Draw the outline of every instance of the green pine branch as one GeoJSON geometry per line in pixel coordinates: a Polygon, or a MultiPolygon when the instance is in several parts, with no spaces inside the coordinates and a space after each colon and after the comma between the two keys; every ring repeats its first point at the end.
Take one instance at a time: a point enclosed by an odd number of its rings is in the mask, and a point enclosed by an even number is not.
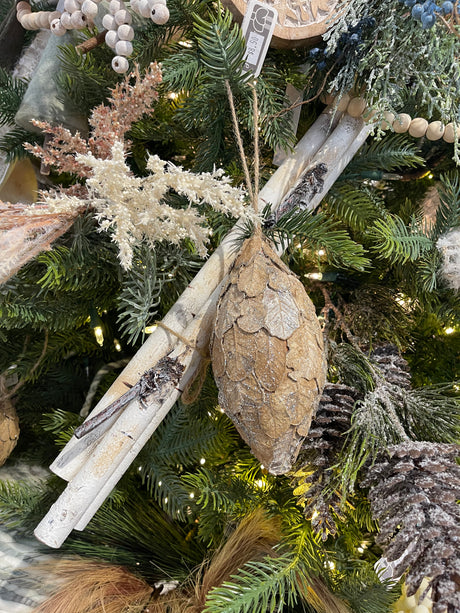
{"type": "Polygon", "coordinates": [[[436,211],[436,216],[434,225],[430,232],[430,236],[434,242],[443,234],[456,227],[460,226],[460,176],[458,172],[451,172],[440,177],[441,186],[439,192],[440,203],[436,211]]]}
{"type": "Polygon", "coordinates": [[[289,213],[280,218],[274,227],[270,228],[266,233],[272,239],[275,244],[280,244],[284,249],[289,245],[299,245],[305,249],[317,250],[322,249],[326,252],[326,256],[330,263],[341,268],[349,268],[362,271],[368,267],[370,262],[365,253],[363,246],[351,239],[347,231],[341,228],[338,222],[330,218],[322,212],[315,214],[310,211],[306,210],[299,213],[289,213]]]}
{"type": "Polygon", "coordinates": [[[432,248],[433,244],[431,239],[422,231],[419,221],[415,215],[413,215],[410,222],[407,226],[401,218],[395,215],[388,215],[387,218],[375,220],[373,227],[369,230],[369,235],[374,241],[370,248],[378,255],[378,258],[387,260],[392,264],[404,264],[408,262],[414,262],[432,248]]]}
{"type": "Polygon", "coordinates": [[[425,162],[424,158],[419,155],[419,149],[415,140],[404,134],[390,134],[379,140],[371,140],[362,147],[346,168],[344,175],[359,175],[374,170],[390,173],[405,168],[424,166],[425,162]]]}
{"type": "Polygon", "coordinates": [[[352,229],[362,232],[373,222],[381,217],[384,213],[383,201],[375,192],[365,186],[358,185],[354,182],[347,182],[339,180],[332,187],[327,194],[325,210],[328,214],[341,221],[352,229]]]}
{"type": "Polygon", "coordinates": [[[10,73],[0,66],[0,88],[1,92],[0,101],[0,126],[6,125],[8,124],[13,125],[15,116],[19,108],[28,85],[27,80],[13,77],[10,73]]]}

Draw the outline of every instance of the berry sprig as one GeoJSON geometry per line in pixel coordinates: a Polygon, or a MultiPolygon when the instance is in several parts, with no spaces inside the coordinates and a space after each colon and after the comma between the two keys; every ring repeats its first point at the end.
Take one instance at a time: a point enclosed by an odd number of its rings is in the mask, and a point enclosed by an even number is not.
{"type": "Polygon", "coordinates": [[[318,70],[323,71],[327,69],[330,61],[339,66],[345,62],[348,58],[352,57],[359,59],[364,54],[363,34],[367,34],[367,32],[375,27],[377,21],[372,17],[366,16],[353,26],[349,27],[348,31],[341,34],[335,50],[331,55],[327,50],[317,47],[310,49],[310,58],[316,62],[318,70]]]}
{"type": "Polygon", "coordinates": [[[432,0],[426,0],[422,3],[417,2],[417,0],[399,0],[406,7],[411,9],[411,14],[412,18],[421,23],[423,29],[431,29],[435,24],[437,20],[444,22],[446,17],[453,16],[454,20],[457,21],[457,13],[459,5],[459,0],[455,4],[450,0],[445,0],[439,4],[432,0]]]}

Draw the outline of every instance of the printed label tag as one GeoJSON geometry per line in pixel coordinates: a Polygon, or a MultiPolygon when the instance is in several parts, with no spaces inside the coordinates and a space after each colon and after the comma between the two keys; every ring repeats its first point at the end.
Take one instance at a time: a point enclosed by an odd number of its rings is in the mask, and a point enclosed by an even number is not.
{"type": "Polygon", "coordinates": [[[242,31],[246,41],[246,55],[244,69],[247,72],[252,72],[255,76],[259,76],[271,40],[278,16],[277,10],[272,6],[263,3],[258,0],[251,0],[248,4],[242,25],[242,31]]]}

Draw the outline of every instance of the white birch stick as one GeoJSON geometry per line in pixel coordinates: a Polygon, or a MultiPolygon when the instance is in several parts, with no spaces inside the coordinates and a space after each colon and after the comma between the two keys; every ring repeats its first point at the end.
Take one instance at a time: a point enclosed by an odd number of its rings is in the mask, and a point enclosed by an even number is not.
{"type": "MultiPolygon", "coordinates": [[[[90,457],[81,463],[66,489],[36,529],[35,534],[37,538],[52,547],[60,547],[72,530],[84,528],[158,426],[179,396],[181,392],[174,388],[143,410],[137,400],[132,402],[114,422],[95,448],[91,450],[90,457]]],[[[370,127],[361,120],[345,116],[312,161],[311,166],[319,162],[335,164],[327,174],[327,186],[317,198],[322,198],[368,135],[370,127]]],[[[184,335],[192,339],[199,337],[199,344],[204,347],[208,343],[220,288],[216,287],[201,312],[184,331],[184,335]]],[[[192,377],[199,364],[199,354],[190,348],[185,362],[187,367],[183,382],[192,377]]],[[[222,266],[222,256],[217,270],[213,269],[221,282],[234,258],[230,256],[228,266],[222,266]]],[[[185,348],[181,341],[175,351],[175,356],[185,348]]],[[[150,366],[143,362],[142,373],[150,366]]],[[[138,361],[142,348],[133,359],[138,361]]],[[[312,201],[309,208],[313,208],[317,205],[312,201]]],[[[227,236],[226,247],[230,243],[227,236]]],[[[189,315],[193,317],[193,312],[188,311],[189,315]]]]}
{"type": "MultiPolygon", "coordinates": [[[[225,276],[236,255],[234,251],[234,241],[240,229],[234,228],[225,238],[163,319],[163,324],[181,335],[187,326],[194,318],[212,292],[225,276]]],[[[260,192],[261,207],[269,201],[275,208],[289,190],[297,181],[311,160],[320,149],[340,118],[340,113],[334,113],[333,108],[328,108],[316,121],[300,141],[293,152],[275,172],[260,192]]],[[[176,337],[160,326],[149,337],[89,415],[88,418],[92,418],[128,390],[125,384],[134,385],[144,372],[170,351],[177,341],[176,337]]],[[[95,446],[101,443],[101,434],[115,422],[118,416],[114,416],[103,425],[93,432],[78,440],[73,436],[49,468],[56,474],[65,480],[71,480],[77,473],[91,455],[95,446]]]]}
{"type": "MultiPolygon", "coordinates": [[[[148,397],[146,406],[142,406],[138,399],[133,400],[122,413],[78,473],[68,484],[66,488],[34,531],[36,538],[51,547],[59,548],[71,532],[78,525],[84,527],[94,514],[130,465],[179,397],[181,392],[177,381],[173,381],[158,393],[148,397]]],[[[184,332],[189,336],[196,339],[196,348],[188,347],[180,340],[173,354],[185,368],[180,381],[181,387],[191,379],[198,367],[202,358],[200,348],[206,346],[214,319],[216,302],[220,293],[220,285],[208,300],[200,314],[184,332]]]]}

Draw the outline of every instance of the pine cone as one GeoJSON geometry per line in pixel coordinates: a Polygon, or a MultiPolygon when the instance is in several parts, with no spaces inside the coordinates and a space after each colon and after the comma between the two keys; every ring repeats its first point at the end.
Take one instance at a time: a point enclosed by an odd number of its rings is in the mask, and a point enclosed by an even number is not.
{"type": "Polygon", "coordinates": [[[302,284],[261,237],[255,236],[246,241],[229,274],[229,279],[220,296],[211,347],[212,366],[219,392],[219,401],[254,454],[272,474],[283,474],[289,471],[298,454],[302,440],[307,434],[324,386],[326,367],[321,329],[313,305],[302,284]]]}
{"type": "Polygon", "coordinates": [[[387,382],[405,389],[410,389],[412,385],[410,381],[411,377],[407,361],[399,355],[399,352],[396,346],[392,344],[385,344],[374,349],[371,355],[372,360],[377,363],[383,374],[387,382]]]}
{"type": "Polygon", "coordinates": [[[2,400],[0,403],[0,466],[2,466],[5,462],[15,447],[17,443],[19,435],[19,421],[13,404],[8,400],[2,400]]]}
{"type": "Polygon", "coordinates": [[[460,609],[460,508],[456,501],[460,498],[460,467],[455,461],[460,452],[460,446],[427,442],[405,442],[390,447],[380,455],[369,471],[362,485],[371,487],[369,497],[374,518],[380,522],[380,532],[375,542],[383,547],[386,559],[395,564],[394,576],[400,576],[408,569],[406,580],[409,596],[415,593],[425,577],[429,577],[432,589],[433,613],[458,613],[460,609]]]}
{"type": "Polygon", "coordinates": [[[305,516],[312,521],[313,530],[325,540],[329,534],[336,535],[337,529],[334,515],[341,517],[340,509],[341,501],[339,496],[331,485],[332,475],[330,468],[335,462],[338,454],[341,450],[344,443],[344,435],[351,426],[351,418],[354,405],[361,397],[358,391],[346,385],[327,383],[316,414],[307,437],[303,443],[299,461],[300,468],[296,474],[294,495],[299,496],[299,502],[305,504],[304,511],[305,516]]]}

